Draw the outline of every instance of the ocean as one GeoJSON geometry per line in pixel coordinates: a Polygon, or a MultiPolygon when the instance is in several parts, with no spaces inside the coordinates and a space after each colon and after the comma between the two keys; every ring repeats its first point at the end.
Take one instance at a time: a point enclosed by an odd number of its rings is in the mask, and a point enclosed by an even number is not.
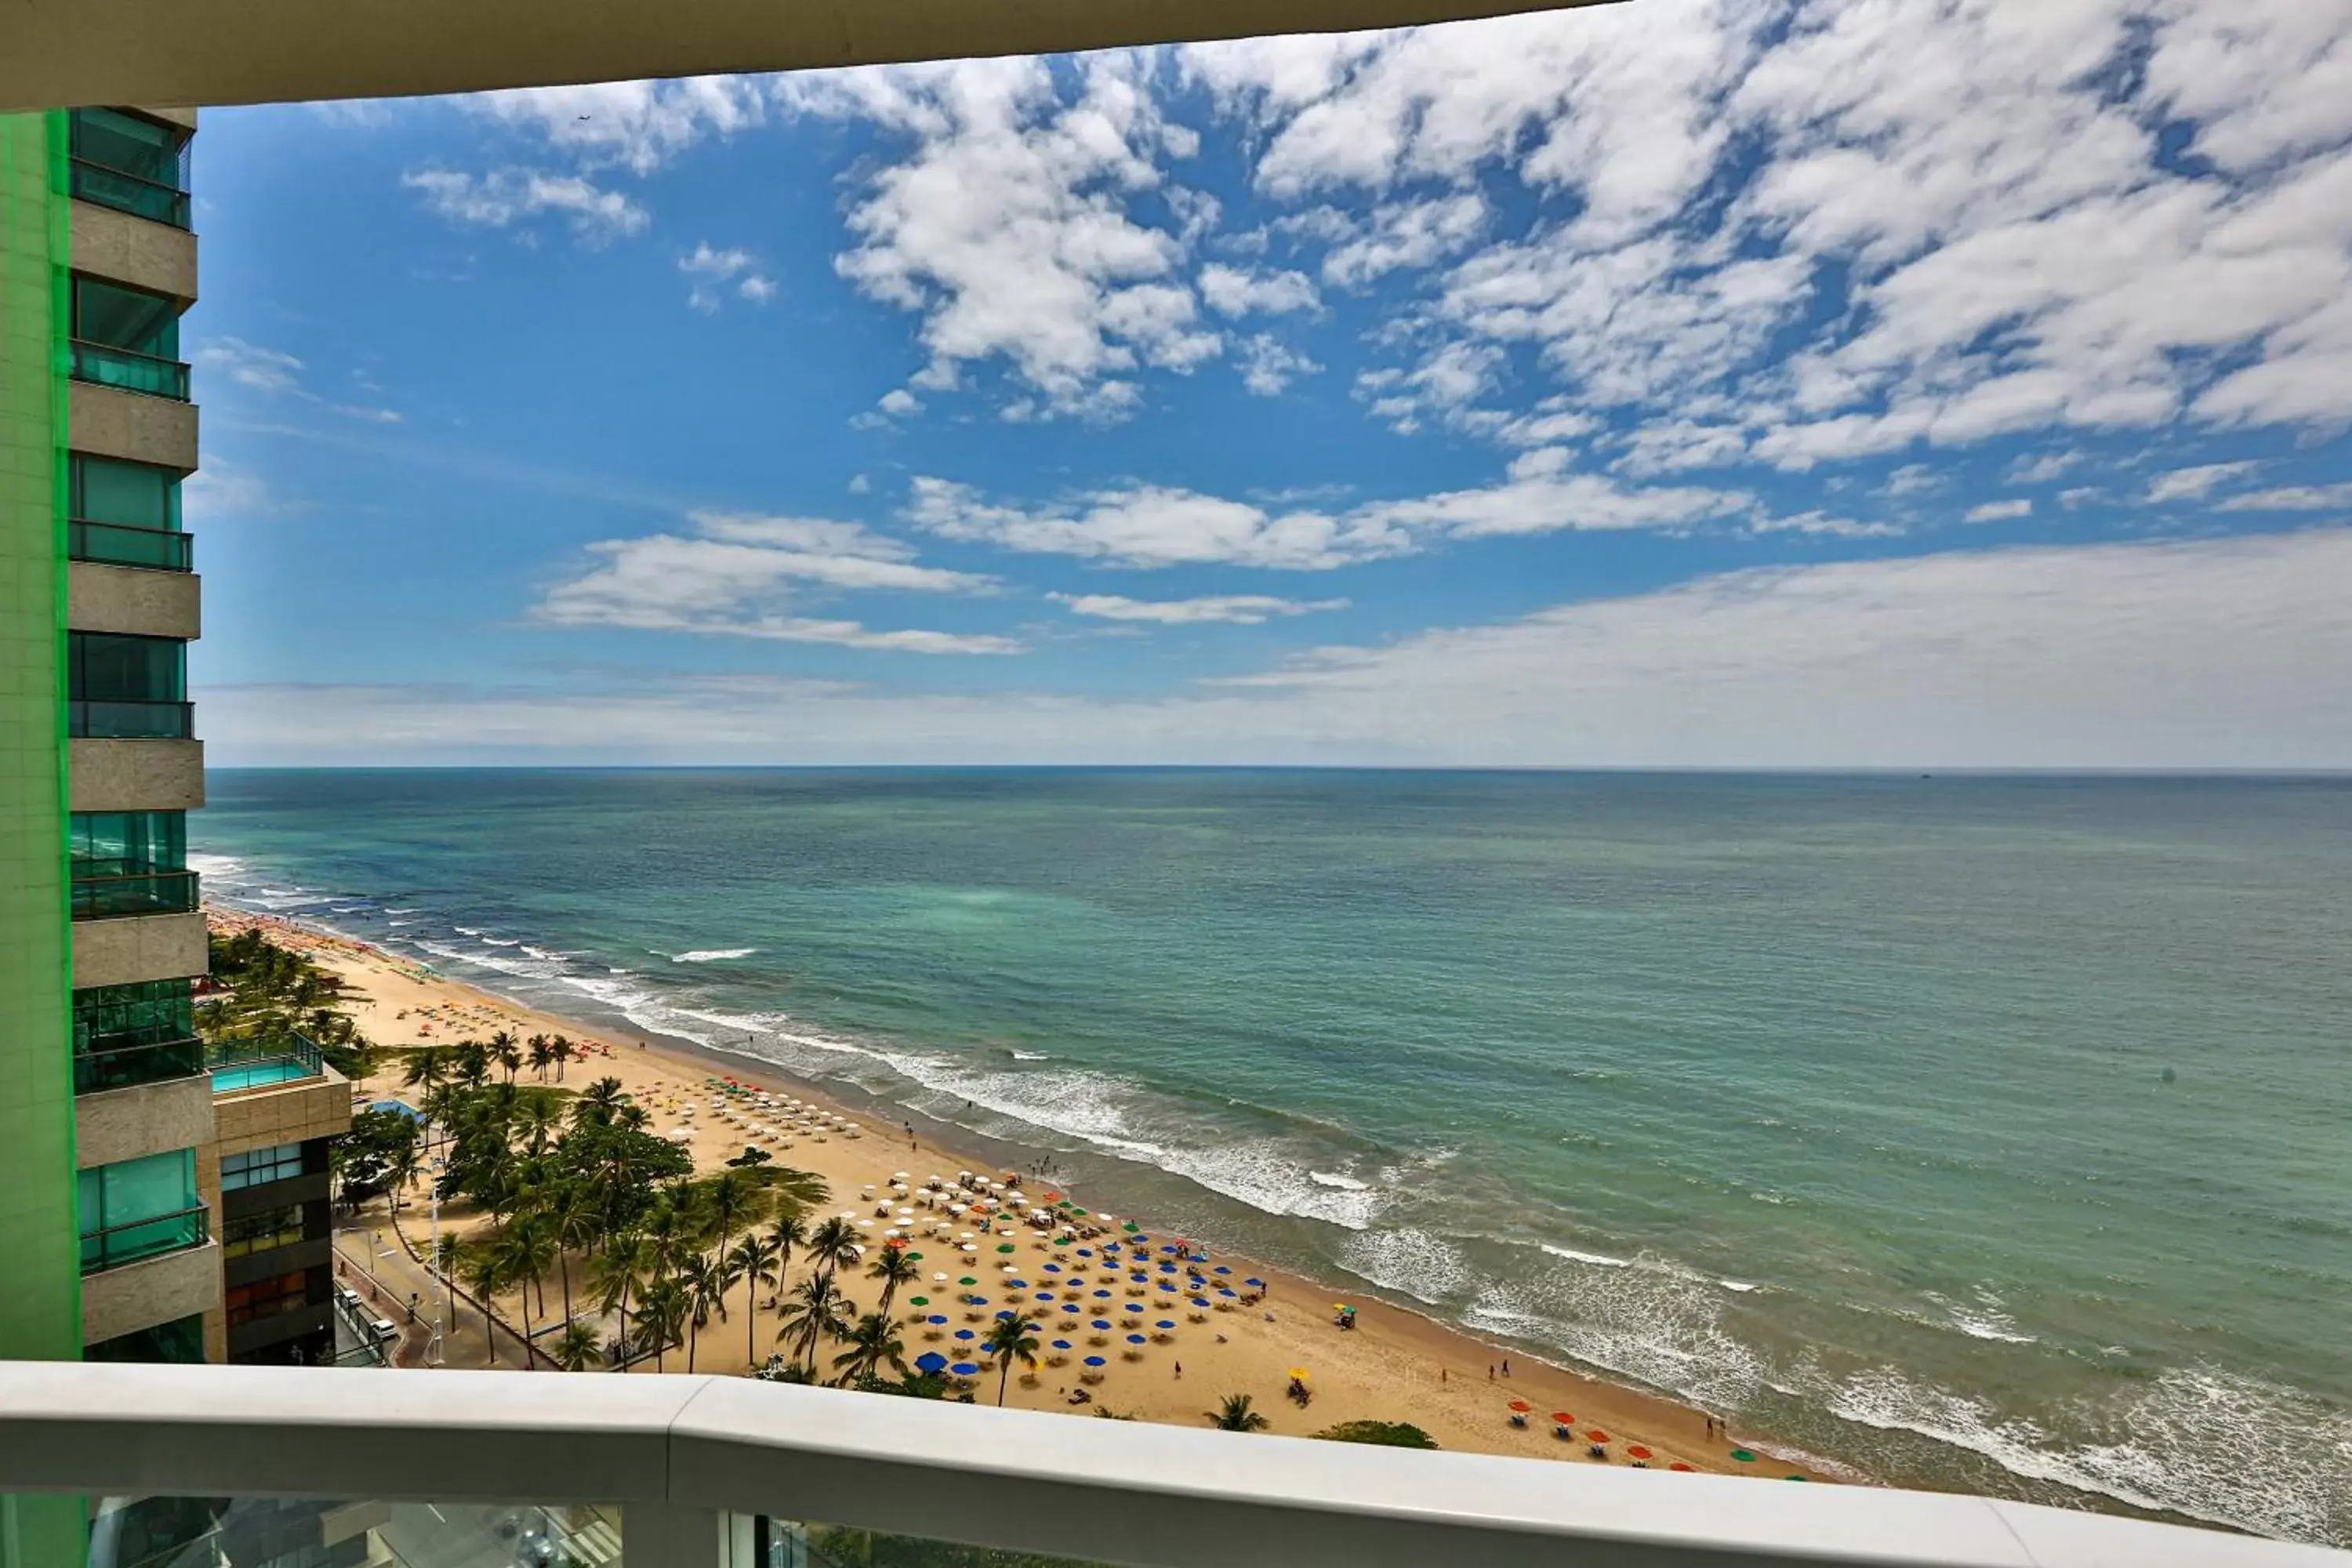
{"type": "Polygon", "coordinates": [[[212,897],[354,934],[538,1006],[740,1050],[1018,1164],[1051,1149],[1066,1183],[1098,1205],[1426,1311],[1510,1346],[1705,1405],[1781,1449],[1886,1481],[2168,1513],[2304,1541],[2352,1544],[2352,780],[1013,770],[1005,771],[218,772],[191,832],[212,897]]]}

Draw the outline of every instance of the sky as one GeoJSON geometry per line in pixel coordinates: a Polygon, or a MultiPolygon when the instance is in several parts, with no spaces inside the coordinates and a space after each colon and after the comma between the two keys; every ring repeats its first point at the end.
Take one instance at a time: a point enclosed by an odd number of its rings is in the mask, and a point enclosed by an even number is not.
{"type": "Polygon", "coordinates": [[[206,111],[194,160],[205,295],[186,322],[205,452],[186,500],[208,612],[192,669],[215,764],[1139,763],[1558,766],[2347,768],[2352,750],[2352,0],[1627,0],[1626,4],[1420,29],[1085,55],[206,111]]]}

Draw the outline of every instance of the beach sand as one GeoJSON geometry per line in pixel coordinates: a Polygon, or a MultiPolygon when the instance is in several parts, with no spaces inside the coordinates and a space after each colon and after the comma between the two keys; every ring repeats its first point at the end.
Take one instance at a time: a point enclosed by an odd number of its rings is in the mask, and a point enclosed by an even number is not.
{"type": "MultiPolygon", "coordinates": [[[[1629,1463],[1629,1447],[1648,1447],[1653,1469],[1680,1463],[1706,1472],[1832,1479],[1736,1436],[1708,1438],[1705,1415],[1670,1401],[1483,1344],[1427,1318],[1360,1293],[1339,1290],[1220,1253],[1208,1265],[1268,1282],[1265,1300],[1191,1321],[1194,1309],[1145,1310],[1136,1330],[1123,1325],[1126,1280],[1090,1268],[1076,1332],[1060,1331],[1061,1317],[1045,1316],[1040,1339],[1071,1341],[1068,1363],[1011,1378],[1006,1405],[1091,1415],[1097,1406],[1145,1420],[1199,1426],[1226,1394],[1249,1394],[1276,1433],[1303,1435],[1350,1420],[1405,1421],[1423,1427],[1442,1447],[1587,1463],[1591,1433],[1606,1433],[1608,1463],[1629,1463]],[[1108,1362],[1087,1405],[1067,1404],[1088,1354],[1108,1362]],[[1166,1319],[1179,1325],[1168,1342],[1150,1342],[1131,1361],[1126,1336],[1166,1319]],[[1303,1409],[1285,1395],[1292,1368],[1306,1370],[1313,1401],[1303,1409]],[[1550,1412],[1572,1414],[1574,1440],[1556,1436],[1550,1412]],[[1336,1327],[1333,1305],[1356,1306],[1356,1329],[1336,1327]],[[1089,1344],[1096,1317],[1113,1321],[1108,1345],[1089,1344]],[[1509,1424],[1512,1399],[1532,1406],[1524,1428],[1509,1424]],[[1091,1293],[1117,1283],[1118,1296],[1097,1302],[1091,1293]],[[1756,1453],[1753,1462],[1731,1458],[1735,1447],[1756,1453]]],[[[898,1170],[916,1183],[968,1171],[1002,1179],[1004,1173],[921,1136],[914,1148],[904,1127],[843,1107],[812,1085],[752,1060],[534,1011],[352,940],[279,920],[209,910],[216,931],[257,925],[343,978],[359,1031],[374,1045],[406,1047],[486,1037],[496,1029],[564,1035],[597,1053],[564,1070],[570,1089],[610,1074],[652,1111],[658,1134],[690,1126],[697,1167],[713,1171],[748,1146],[747,1131],[715,1115],[708,1081],[716,1076],[808,1103],[858,1127],[860,1136],[790,1134],[790,1147],[768,1141],[778,1163],[819,1173],[833,1195],[811,1218],[848,1211],[869,1219],[898,1170]]],[[[955,1330],[983,1333],[994,1310],[1012,1304],[1011,1278],[1057,1294],[1075,1262],[1075,1247],[1055,1249],[1022,1225],[1014,1235],[982,1237],[970,1257],[943,1241],[919,1237],[924,1284],[904,1289],[896,1311],[950,1319],[942,1331],[910,1323],[905,1334],[908,1359],[935,1349],[960,1362],[955,1330]],[[962,1276],[978,1278],[986,1310],[956,1305],[962,1276]],[[928,1309],[906,1303],[907,1295],[928,1296],[928,1309]],[[1042,1266],[1063,1258],[1059,1277],[1042,1266]]],[[[699,1338],[695,1371],[725,1373],[746,1370],[748,1292],[740,1285],[699,1338]]],[[[409,1097],[396,1060],[354,1090],[362,1100],[409,1097]]],[[[759,1361],[776,1346],[773,1313],[761,1312],[749,1338],[759,1361]]],[[[488,1221],[463,1203],[443,1205],[442,1226],[462,1231],[488,1221]]],[[[870,1307],[879,1287],[861,1273],[845,1279],[850,1297],[870,1307]]],[[[1145,1215],[1135,1217],[1153,1239],[1153,1281],[1162,1241],[1145,1215]]],[[[992,1366],[977,1386],[982,1402],[997,1397],[992,1366]]],[[[509,1323],[523,1322],[516,1297],[498,1303],[509,1323]]],[[[683,1352],[668,1356],[669,1370],[687,1370],[683,1352]]],[[[1030,1194],[1059,1189],[1030,1177],[1030,1194]]],[[[547,1310],[561,1312],[551,1278],[547,1310]]],[[[828,1375],[832,1346],[819,1354],[828,1375]]],[[[806,1273],[796,1258],[790,1280],[806,1273]]]]}

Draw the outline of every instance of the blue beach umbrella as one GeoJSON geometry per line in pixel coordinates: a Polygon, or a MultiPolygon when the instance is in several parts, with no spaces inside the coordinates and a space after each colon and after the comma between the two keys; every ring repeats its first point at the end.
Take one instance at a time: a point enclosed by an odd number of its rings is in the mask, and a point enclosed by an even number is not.
{"type": "Polygon", "coordinates": [[[1044,1272],[1059,1274],[1063,1270],[1059,1263],[1048,1262],[1043,1265],[1044,1272]]]}
{"type": "Polygon", "coordinates": [[[1085,1364],[1090,1367],[1099,1368],[1107,1364],[1105,1358],[1098,1356],[1091,1356],[1085,1359],[1085,1364]]]}
{"type": "Polygon", "coordinates": [[[1166,1244],[1160,1248],[1164,1252],[1172,1254],[1181,1251],[1181,1247],[1175,1244],[1166,1244]]]}
{"type": "Polygon", "coordinates": [[[1205,1298],[1196,1296],[1190,1299],[1192,1304],[1197,1307],[1204,1309],[1208,1308],[1211,1304],[1205,1298]]]}
{"type": "Polygon", "coordinates": [[[977,1364],[967,1363],[957,1363],[950,1369],[958,1376],[971,1376],[977,1374],[981,1369],[977,1364]]]}
{"type": "Polygon", "coordinates": [[[1146,1336],[1139,1333],[1131,1333],[1126,1337],[1129,1343],[1139,1345],[1147,1342],[1146,1336]]]}
{"type": "Polygon", "coordinates": [[[1029,1289],[1029,1282],[1024,1279],[1013,1279],[1005,1282],[1009,1288],[1023,1289],[1029,1289]]]}
{"type": "Polygon", "coordinates": [[[1229,1266],[1218,1265],[1213,1271],[1220,1275],[1229,1275],[1232,1271],[1229,1266]]]}
{"type": "Polygon", "coordinates": [[[1069,1341],[1058,1339],[1051,1342],[1051,1348],[1059,1351],[1067,1351],[1074,1347],[1069,1341]]]}
{"type": "Polygon", "coordinates": [[[1265,1283],[1262,1279],[1252,1278],[1245,1280],[1246,1285],[1255,1288],[1262,1288],[1265,1283]]]}
{"type": "Polygon", "coordinates": [[[1039,1290],[1034,1293],[1034,1299],[1043,1301],[1051,1301],[1055,1299],[1054,1291],[1039,1290]]]}
{"type": "Polygon", "coordinates": [[[969,1329],[962,1329],[955,1331],[954,1337],[961,1342],[969,1342],[976,1338],[974,1331],[969,1329]]]}
{"type": "Polygon", "coordinates": [[[1095,1299],[1109,1299],[1114,1293],[1111,1289],[1097,1289],[1091,1293],[1095,1299]]]}
{"type": "Polygon", "coordinates": [[[914,1363],[918,1370],[927,1373],[935,1373],[944,1368],[949,1364],[946,1358],[938,1352],[932,1352],[919,1357],[914,1363]]]}
{"type": "Polygon", "coordinates": [[[1173,1330],[1178,1326],[1173,1321],[1162,1320],[1156,1323],[1156,1328],[1164,1331],[1173,1330]]]}
{"type": "Polygon", "coordinates": [[[943,1315],[931,1315],[927,1320],[928,1323],[934,1326],[943,1326],[949,1321],[948,1318],[943,1315]]]}
{"type": "Polygon", "coordinates": [[[1091,1249],[1085,1247],[1078,1247],[1076,1254],[1080,1257],[1093,1257],[1094,1254],[1091,1249]]]}
{"type": "Polygon", "coordinates": [[[1176,1265],[1173,1260],[1164,1260],[1160,1263],[1159,1268],[1162,1272],[1172,1273],[1176,1270],[1176,1265]]]}
{"type": "Polygon", "coordinates": [[[1218,1294],[1224,1298],[1234,1298],[1237,1294],[1233,1289],[1227,1287],[1219,1289],[1218,1294]]]}
{"type": "Polygon", "coordinates": [[[1107,1320],[1098,1319],[1091,1321],[1090,1327],[1098,1331],[1108,1331],[1113,1325],[1107,1320]]]}

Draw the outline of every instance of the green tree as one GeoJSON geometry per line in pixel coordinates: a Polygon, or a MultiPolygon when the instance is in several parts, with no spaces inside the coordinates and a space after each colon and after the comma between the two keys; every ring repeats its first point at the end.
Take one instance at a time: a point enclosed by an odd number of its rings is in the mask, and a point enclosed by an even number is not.
{"type": "Polygon", "coordinates": [[[835,1368],[843,1374],[840,1380],[845,1385],[877,1377],[885,1364],[901,1374],[905,1373],[904,1344],[895,1323],[885,1311],[877,1311],[863,1315],[844,1337],[845,1350],[833,1361],[835,1368]]]}
{"type": "Polygon", "coordinates": [[[559,1035],[551,1039],[549,1045],[550,1058],[555,1067],[557,1082],[561,1084],[563,1080],[565,1064],[578,1053],[578,1048],[565,1037],[559,1035]]]}
{"type": "Polygon", "coordinates": [[[1411,1424],[1371,1420],[1355,1420],[1338,1424],[1313,1434],[1315,1437],[1325,1440],[1419,1449],[1435,1449],[1439,1447],[1425,1431],[1411,1424]]]}
{"type": "MultiPolygon", "coordinates": [[[[597,1295],[601,1312],[619,1312],[625,1323],[629,1320],[631,1296],[650,1272],[650,1250],[643,1237],[631,1232],[607,1237],[604,1247],[590,1265],[589,1283],[597,1295]]],[[[614,1358],[614,1370],[625,1370],[625,1356],[614,1358]]]]}
{"type": "Polygon", "coordinates": [[[747,1366],[755,1361],[759,1292],[763,1287],[772,1291],[780,1286],[782,1278],[777,1244],[767,1237],[749,1234],[739,1241],[730,1255],[730,1271],[747,1284],[747,1366]]]}
{"type": "Polygon", "coordinates": [[[511,1085],[515,1074],[523,1064],[524,1058],[520,1038],[511,1031],[503,1028],[494,1032],[488,1044],[489,1057],[503,1072],[507,1082],[511,1085]]]}
{"type": "Polygon", "coordinates": [[[601,1346],[597,1331],[590,1325],[573,1322],[567,1324],[555,1342],[551,1353],[560,1369],[569,1372],[583,1372],[594,1365],[601,1357],[601,1346]]]}
{"type": "MultiPolygon", "coordinates": [[[[534,1317],[531,1301],[532,1290],[552,1261],[558,1249],[551,1226],[541,1216],[534,1215],[509,1226],[490,1246],[499,1261],[499,1273],[507,1283],[519,1285],[526,1345],[530,1342],[534,1317]]],[[[526,1353],[525,1369],[533,1368],[532,1359],[526,1353]]],[[[544,1306],[542,1289],[541,1306],[544,1306]]]]}
{"type": "Polygon", "coordinates": [[[544,1034],[534,1034],[527,1042],[527,1062],[535,1071],[541,1084],[546,1081],[548,1068],[552,1059],[551,1053],[549,1037],[544,1034]]]}
{"type": "Polygon", "coordinates": [[[691,1293],[686,1281],[677,1274],[659,1273],[645,1286],[635,1315],[644,1337],[651,1340],[656,1357],[657,1373],[666,1371],[667,1348],[683,1337],[685,1326],[692,1311],[691,1293]]]}
{"type": "Polygon", "coordinates": [[[1017,1358],[1034,1363],[1041,1341],[1035,1336],[1036,1323],[1028,1318],[1017,1316],[997,1319],[982,1342],[983,1347],[997,1357],[1000,1372],[999,1406],[1003,1405],[1013,1361],[1017,1358]]]}
{"type": "Polygon", "coordinates": [[[1218,1430],[1245,1433],[1262,1432],[1269,1428],[1270,1423],[1266,1417],[1254,1410],[1252,1395],[1244,1394],[1226,1395],[1218,1410],[1204,1413],[1205,1419],[1218,1430]]]}
{"type": "Polygon", "coordinates": [[[887,1314],[896,1292],[900,1286],[914,1282],[921,1278],[919,1267],[902,1248],[892,1247],[884,1249],[867,1267],[867,1276],[882,1283],[877,1310],[887,1314]]]}
{"type": "Polygon", "coordinates": [[[509,1283],[507,1261],[499,1249],[490,1246],[477,1246],[459,1252],[459,1278],[475,1295],[482,1311],[488,1355],[485,1365],[497,1364],[496,1327],[492,1313],[495,1294],[509,1283]]]}
{"type": "Polygon", "coordinates": [[[808,1234],[805,1253],[813,1268],[829,1276],[844,1262],[854,1262],[861,1252],[861,1241],[856,1227],[848,1221],[835,1215],[822,1222],[808,1234]]]}
{"type": "Polygon", "coordinates": [[[795,1344],[795,1357],[813,1375],[818,1344],[824,1338],[842,1336],[856,1306],[839,1292],[831,1270],[810,1274],[793,1291],[780,1310],[778,1342],[789,1339],[795,1344]]]}

